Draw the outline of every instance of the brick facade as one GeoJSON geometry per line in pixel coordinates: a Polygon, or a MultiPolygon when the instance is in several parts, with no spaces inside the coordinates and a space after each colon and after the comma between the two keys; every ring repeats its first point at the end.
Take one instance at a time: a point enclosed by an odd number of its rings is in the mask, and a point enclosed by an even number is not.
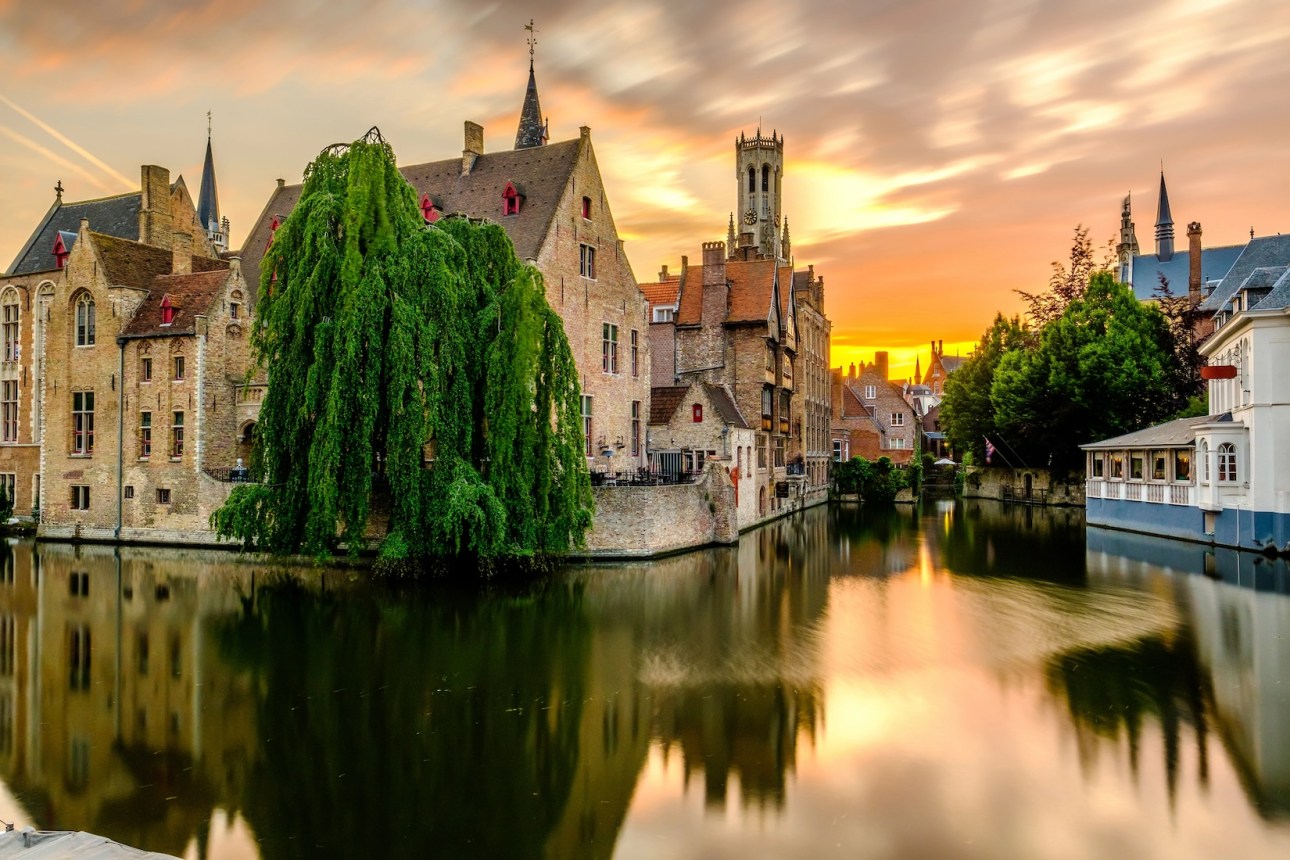
{"type": "Polygon", "coordinates": [[[914,409],[905,399],[902,388],[886,379],[887,354],[879,352],[874,363],[865,366],[857,373],[854,367],[845,377],[840,369],[832,370],[833,406],[831,436],[836,453],[838,441],[843,444],[843,460],[858,456],[873,461],[884,456],[899,464],[909,463],[916,454],[919,429],[914,409]]]}

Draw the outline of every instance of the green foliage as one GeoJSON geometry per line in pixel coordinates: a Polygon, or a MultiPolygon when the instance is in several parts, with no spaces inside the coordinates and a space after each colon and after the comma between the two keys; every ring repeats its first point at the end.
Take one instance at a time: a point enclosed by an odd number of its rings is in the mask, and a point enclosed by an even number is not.
{"type": "Polygon", "coordinates": [[[1035,325],[1041,327],[1059,317],[1070,304],[1083,296],[1092,277],[1098,273],[1110,272],[1115,260],[1113,239],[1107,241],[1101,262],[1095,260],[1095,255],[1088,228],[1076,225],[1068,265],[1056,260],[1051,263],[1052,271],[1047,291],[1035,294],[1016,290],[1027,306],[1029,319],[1035,325]]]}
{"type": "Polygon", "coordinates": [[[380,552],[383,558],[450,556],[483,558],[506,554],[565,551],[580,542],[591,521],[592,499],[582,448],[578,379],[561,321],[546,303],[542,275],[519,261],[502,228],[452,217],[426,226],[412,188],[399,174],[391,147],[375,131],[348,146],[328,148],[307,169],[300,202],[279,229],[263,260],[253,346],[269,377],[251,469],[262,483],[237,488],[211,521],[218,533],[273,552],[329,555],[341,541],[354,553],[363,545],[373,499],[389,500],[389,530],[380,552]]]}
{"type": "Polygon", "coordinates": [[[998,445],[998,431],[991,394],[995,373],[1001,359],[1009,351],[1025,349],[1035,341],[1034,333],[1017,317],[1010,319],[998,314],[972,354],[946,381],[940,415],[941,425],[956,457],[965,463],[984,462],[984,439],[991,436],[998,445]]]}
{"type": "Polygon", "coordinates": [[[1076,467],[1081,460],[1078,444],[1126,433],[1159,421],[1177,412],[1185,403],[1169,325],[1157,308],[1137,301],[1131,290],[1103,271],[1093,275],[1083,296],[1071,302],[1061,315],[1043,328],[1034,349],[1008,351],[999,361],[990,391],[998,429],[1029,465],[1050,465],[1059,473],[1076,467]]]}
{"type": "Polygon", "coordinates": [[[5,487],[0,486],[0,524],[7,522],[13,516],[14,500],[10,495],[5,487]]]}
{"type": "Polygon", "coordinates": [[[916,486],[922,469],[915,463],[904,469],[897,467],[888,457],[880,457],[876,462],[860,457],[853,457],[849,462],[835,463],[832,472],[835,494],[859,494],[861,501],[883,504],[891,504],[901,490],[916,486]]]}

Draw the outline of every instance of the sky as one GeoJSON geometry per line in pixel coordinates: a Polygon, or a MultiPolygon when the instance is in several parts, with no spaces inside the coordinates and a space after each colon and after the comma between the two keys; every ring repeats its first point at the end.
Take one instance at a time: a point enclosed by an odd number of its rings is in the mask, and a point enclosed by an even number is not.
{"type": "Polygon", "coordinates": [[[1275,0],[830,0],[669,3],[611,0],[509,3],[450,0],[369,0],[361,4],[297,0],[95,1],[0,0],[0,266],[7,267],[52,201],[56,180],[74,201],[137,189],[140,164],[166,165],[197,192],[210,110],[221,207],[232,223],[232,244],[240,245],[280,177],[294,183],[319,149],[379,126],[403,165],[453,157],[461,151],[463,120],[484,125],[486,151],[511,148],[529,69],[525,23],[537,21],[536,77],[552,140],[570,139],[589,125],[613,214],[640,283],[699,255],[702,241],[723,240],[736,197],[733,139],[760,128],[785,135],[784,213],[789,217],[795,262],[824,276],[835,366],[890,351],[893,377],[906,377],[934,339],[965,355],[997,312],[1018,313],[1017,289],[1043,289],[1053,260],[1066,258],[1076,224],[1086,225],[1099,246],[1117,234],[1121,199],[1132,192],[1139,242],[1151,250],[1160,167],[1165,170],[1180,246],[1189,221],[1201,221],[1207,246],[1289,230],[1290,3],[1275,0]]]}

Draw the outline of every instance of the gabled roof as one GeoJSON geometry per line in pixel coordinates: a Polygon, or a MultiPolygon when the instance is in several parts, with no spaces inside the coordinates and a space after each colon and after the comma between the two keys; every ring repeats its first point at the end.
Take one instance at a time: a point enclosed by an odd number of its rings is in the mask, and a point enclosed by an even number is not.
{"type": "Polygon", "coordinates": [[[1262,311],[1273,310],[1283,310],[1290,306],[1290,268],[1288,268],[1275,283],[1268,295],[1262,298],[1253,309],[1262,311]]]}
{"type": "MultiPolygon", "coordinates": [[[[1155,297],[1161,274],[1167,279],[1171,292],[1176,296],[1186,294],[1189,285],[1190,271],[1189,250],[1176,251],[1169,261],[1161,261],[1155,254],[1136,256],[1131,261],[1131,276],[1135,297],[1141,300],[1147,300],[1155,297]]],[[[1244,249],[1245,245],[1230,245],[1202,249],[1202,283],[1223,278],[1244,249]]]]}
{"type": "Polygon", "coordinates": [[[639,286],[649,303],[649,308],[651,316],[655,306],[677,306],[681,284],[681,275],[667,277],[661,281],[644,283],[639,286]]]}
{"type": "Polygon", "coordinates": [[[228,269],[179,275],[163,275],[152,278],[151,290],[121,334],[132,337],[190,335],[195,333],[195,316],[209,315],[213,303],[230,276],[228,269]],[[161,311],[163,300],[168,296],[175,313],[171,325],[161,325],[161,311]]]}
{"type": "Polygon", "coordinates": [[[1201,303],[1200,309],[1210,311],[1217,311],[1225,306],[1253,273],[1260,268],[1285,265],[1290,264],[1290,234],[1254,238],[1244,247],[1226,275],[1216,287],[1211,295],[1201,303]]]}
{"type": "Polygon", "coordinates": [[[668,424],[680,403],[683,402],[690,386],[686,385],[683,386],[674,386],[652,387],[651,392],[649,424],[653,425],[668,424]]]}
{"type": "Polygon", "coordinates": [[[98,233],[134,240],[138,239],[139,215],[142,204],[142,193],[136,192],[68,204],[58,199],[35,230],[9,268],[8,274],[15,275],[54,270],[58,267],[53,252],[55,240],[59,232],[78,233],[82,219],[88,219],[93,229],[98,233]]]}
{"type": "Polygon", "coordinates": [[[702,321],[703,282],[704,282],[703,268],[699,266],[697,273],[697,277],[691,276],[688,271],[686,277],[679,286],[678,310],[674,316],[674,320],[677,325],[699,325],[702,321]]]}
{"type": "Polygon", "coordinates": [[[770,317],[774,293],[777,262],[772,258],[746,261],[732,260],[726,263],[727,280],[730,286],[729,307],[725,322],[733,324],[744,323],[766,323],[770,317]]]}
{"type": "MultiPolygon", "coordinates": [[[[104,276],[110,286],[130,287],[140,289],[151,289],[152,280],[158,276],[171,274],[173,267],[173,251],[95,232],[90,232],[90,236],[104,269],[104,276]]],[[[193,273],[228,269],[229,264],[225,261],[193,256],[190,261],[193,273]]]]}
{"type": "Polygon", "coordinates": [[[741,429],[750,429],[733,399],[724,387],[704,383],[705,392],[725,424],[741,429]]]}
{"type": "MultiPolygon", "coordinates": [[[[581,142],[579,138],[523,149],[481,154],[477,157],[468,175],[461,175],[462,161],[460,157],[398,168],[403,176],[416,189],[418,197],[427,193],[442,204],[442,212],[449,215],[459,213],[474,218],[486,218],[501,225],[513,243],[520,260],[536,259],[578,158],[581,142]],[[523,186],[526,200],[518,215],[502,216],[502,195],[508,181],[523,186]]],[[[242,249],[244,274],[253,289],[258,286],[259,266],[267,246],[273,217],[286,218],[298,203],[302,185],[289,185],[275,190],[242,249]]]]}
{"type": "Polygon", "coordinates": [[[948,356],[942,355],[940,358],[941,364],[947,375],[952,374],[966,361],[966,357],[958,356],[948,356]]]}

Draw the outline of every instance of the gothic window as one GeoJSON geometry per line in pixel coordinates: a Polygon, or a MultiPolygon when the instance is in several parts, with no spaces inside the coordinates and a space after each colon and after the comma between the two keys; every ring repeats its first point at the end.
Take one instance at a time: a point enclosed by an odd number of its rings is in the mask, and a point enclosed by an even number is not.
{"type": "Polygon", "coordinates": [[[1218,481],[1222,483],[1234,483],[1237,479],[1237,459],[1235,447],[1232,443],[1223,443],[1217,448],[1218,472],[1218,481]]]}
{"type": "Polygon", "coordinates": [[[19,330],[20,308],[17,291],[13,289],[5,290],[1,311],[3,323],[3,361],[12,362],[19,360],[19,330]]]}
{"type": "Polygon", "coordinates": [[[77,297],[75,303],[75,346],[89,346],[95,344],[95,303],[89,293],[83,291],[77,297]]]}
{"type": "Polygon", "coordinates": [[[751,165],[748,169],[748,192],[750,195],[755,193],[756,189],[755,167],[754,169],[751,165]]]}
{"type": "Polygon", "coordinates": [[[761,188],[763,195],[769,192],[769,184],[770,168],[768,164],[764,164],[762,168],[762,181],[761,188]]]}

